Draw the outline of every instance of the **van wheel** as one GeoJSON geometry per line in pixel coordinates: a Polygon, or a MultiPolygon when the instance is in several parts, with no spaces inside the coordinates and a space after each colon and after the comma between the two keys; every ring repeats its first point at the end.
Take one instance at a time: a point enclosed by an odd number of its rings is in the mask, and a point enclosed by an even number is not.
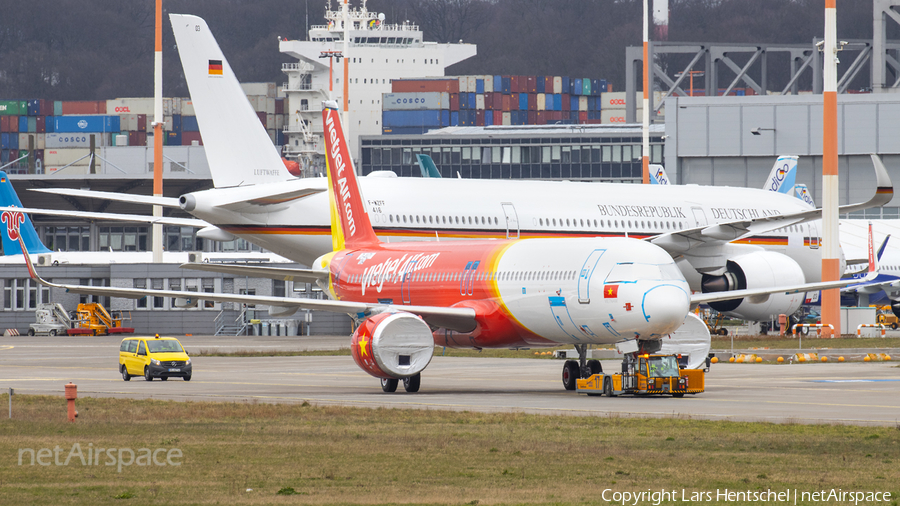
{"type": "Polygon", "coordinates": [[[184,381],[189,381],[191,380],[191,376],[189,375],[183,377],[184,381]]]}
{"type": "Polygon", "coordinates": [[[898,323],[896,322],[894,322],[890,324],[890,326],[892,330],[896,330],[898,327],[898,323]]]}
{"type": "Polygon", "coordinates": [[[124,364],[120,366],[122,377],[124,381],[130,381],[130,380],[132,376],[128,373],[127,368],[124,364]]]}
{"type": "Polygon", "coordinates": [[[51,336],[55,336],[57,335],[57,331],[56,329],[53,329],[49,330],[49,335],[51,336]]]}
{"type": "Polygon", "coordinates": [[[149,367],[146,367],[145,365],[144,372],[144,376],[146,381],[152,381],[153,379],[150,372],[149,367]]]}
{"type": "Polygon", "coordinates": [[[30,328],[29,329],[27,332],[27,335],[30,336],[34,336],[35,334],[35,333],[34,329],[30,328]]]}
{"type": "Polygon", "coordinates": [[[163,381],[167,381],[168,377],[160,377],[160,380],[163,381]]]}

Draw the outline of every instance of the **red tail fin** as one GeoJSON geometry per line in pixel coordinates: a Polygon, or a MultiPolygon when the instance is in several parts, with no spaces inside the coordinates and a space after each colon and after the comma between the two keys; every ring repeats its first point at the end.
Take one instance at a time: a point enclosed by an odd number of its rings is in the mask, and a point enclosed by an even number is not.
{"type": "MultiPolygon", "coordinates": [[[[355,248],[379,243],[372,227],[363,203],[348,147],[344,137],[337,108],[331,103],[326,102],[323,112],[325,144],[329,185],[339,219],[345,248],[355,248]]],[[[336,232],[333,225],[332,235],[336,232]]]]}
{"type": "Polygon", "coordinates": [[[875,272],[877,268],[876,259],[874,252],[873,235],[872,228],[872,224],[873,223],[869,222],[868,227],[868,272],[871,273],[875,272]]]}

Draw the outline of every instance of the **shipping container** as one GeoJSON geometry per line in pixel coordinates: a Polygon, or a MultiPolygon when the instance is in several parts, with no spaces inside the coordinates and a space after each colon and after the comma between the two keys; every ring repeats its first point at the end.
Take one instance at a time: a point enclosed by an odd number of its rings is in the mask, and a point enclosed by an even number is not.
{"type": "Polygon", "coordinates": [[[460,111],[456,110],[454,110],[450,112],[450,126],[459,126],[459,119],[460,111]]]}
{"type": "Polygon", "coordinates": [[[49,116],[54,114],[53,106],[54,102],[53,101],[44,99],[39,100],[39,104],[40,102],[39,111],[39,116],[49,116]]]}
{"type": "Polygon", "coordinates": [[[28,132],[35,133],[37,132],[37,116],[29,116],[27,119],[27,127],[26,131],[28,132]]]}
{"type": "Polygon", "coordinates": [[[100,147],[112,145],[113,134],[105,133],[49,133],[44,135],[44,145],[45,149],[69,148],[89,148],[91,144],[91,138],[93,135],[95,147],[100,147]]]}
{"type": "Polygon", "coordinates": [[[469,108],[468,105],[468,93],[461,92],[460,94],[459,92],[459,110],[466,110],[469,108]]]}
{"type": "Polygon", "coordinates": [[[545,76],[537,76],[536,79],[536,89],[535,93],[542,94],[544,94],[546,89],[545,86],[545,76]]]}
{"type": "Polygon", "coordinates": [[[536,80],[537,82],[536,76],[526,76],[526,92],[530,94],[537,93],[536,84],[536,80]]]}
{"type": "Polygon", "coordinates": [[[18,133],[17,145],[18,149],[22,149],[27,150],[37,149],[36,133],[18,133]]]}
{"type": "Polygon", "coordinates": [[[485,88],[485,84],[483,79],[476,79],[476,93],[480,94],[484,94],[486,92],[485,88]]]}
{"type": "Polygon", "coordinates": [[[467,95],[468,107],[466,107],[470,110],[475,110],[476,108],[476,96],[478,96],[474,93],[468,93],[467,95]]]}
{"type": "Polygon", "coordinates": [[[452,78],[442,78],[438,79],[396,79],[392,81],[392,93],[415,92],[439,92],[458,93],[460,92],[458,79],[452,78]]]}
{"type": "Polygon", "coordinates": [[[166,146],[182,146],[182,136],[181,132],[166,132],[166,146]]]}
{"type": "Polygon", "coordinates": [[[17,100],[0,100],[0,115],[7,116],[18,116],[21,114],[27,113],[27,104],[24,111],[22,111],[21,106],[22,102],[17,100]]]}
{"type": "Polygon", "coordinates": [[[182,132],[199,132],[199,127],[196,116],[182,116],[182,132]]]}
{"type": "Polygon", "coordinates": [[[38,116],[36,119],[36,132],[41,133],[45,133],[46,131],[46,117],[44,116],[38,116]]]}
{"type": "Polygon", "coordinates": [[[588,97],[587,98],[587,111],[592,112],[596,110],[596,97],[592,96],[588,97]]]}
{"type": "Polygon", "coordinates": [[[503,91],[503,80],[502,76],[498,75],[494,76],[493,77],[493,86],[492,91],[496,93],[502,93],[503,91]]]}
{"type": "Polygon", "coordinates": [[[501,119],[502,125],[511,125],[511,112],[503,112],[502,115],[501,119]]]}
{"type": "Polygon", "coordinates": [[[485,126],[485,117],[484,110],[476,110],[476,113],[475,126],[485,126]]]}
{"type": "Polygon", "coordinates": [[[495,123],[493,123],[494,111],[490,110],[486,110],[484,114],[484,120],[485,126],[491,126],[495,123]]]}
{"type": "Polygon", "coordinates": [[[591,91],[590,95],[595,96],[599,95],[600,91],[600,80],[598,79],[592,79],[591,82],[591,91]]]}
{"type": "Polygon", "coordinates": [[[493,92],[489,92],[484,94],[484,109],[487,110],[492,110],[493,108],[493,98],[494,94],[493,92]]]}
{"type": "Polygon", "coordinates": [[[561,79],[561,89],[560,94],[566,94],[564,95],[570,94],[570,78],[567,76],[562,76],[561,79]]]}
{"type": "Polygon", "coordinates": [[[54,101],[53,104],[53,111],[52,116],[58,116],[63,114],[62,109],[62,101],[54,101]]]}
{"type": "Polygon", "coordinates": [[[240,85],[245,95],[255,95],[275,98],[277,89],[276,87],[276,83],[272,82],[257,82],[253,83],[241,83],[240,85]]]}
{"type": "MultiPolygon", "coordinates": [[[[10,133],[6,132],[2,132],[4,133],[0,133],[0,149],[6,150],[10,149],[10,133]]],[[[14,134],[17,135],[19,134],[14,134]]]]}
{"type": "Polygon", "coordinates": [[[458,82],[458,85],[459,93],[467,93],[469,92],[468,85],[468,80],[466,76],[461,76],[457,78],[458,82]]]}
{"type": "Polygon", "coordinates": [[[560,76],[554,76],[553,79],[553,94],[554,94],[558,95],[562,93],[562,77],[560,76]]]}
{"type": "Polygon", "coordinates": [[[485,108],[485,101],[484,94],[476,94],[475,97],[475,109],[478,110],[484,110],[485,108]]]}
{"type": "Polygon", "coordinates": [[[552,108],[548,106],[548,109],[550,109],[554,111],[561,111],[562,107],[562,95],[560,94],[554,94],[552,97],[553,104],[552,108]]]}
{"type": "Polygon", "coordinates": [[[83,132],[116,132],[120,131],[120,118],[117,116],[56,116],[54,119],[54,131],[62,133],[83,132]]]}
{"type": "MultiPolygon", "coordinates": [[[[275,109],[275,98],[269,97],[267,97],[265,102],[266,112],[268,114],[276,114],[275,109]]],[[[179,110],[178,114],[180,114],[180,108],[179,106],[179,110]]]]}
{"type": "Polygon", "coordinates": [[[561,97],[561,111],[570,111],[571,109],[571,99],[570,95],[566,94],[562,94],[561,97]]]}
{"type": "Polygon", "coordinates": [[[21,133],[28,132],[28,116],[18,116],[18,124],[13,131],[21,133]]]}
{"type": "MultiPolygon", "coordinates": [[[[62,167],[71,164],[79,166],[85,166],[90,164],[90,150],[86,148],[65,148],[51,149],[49,148],[44,151],[44,162],[45,166],[62,167]]],[[[67,169],[66,173],[70,173],[67,169]]]]}
{"type": "Polygon", "coordinates": [[[532,124],[530,125],[536,124],[537,111],[528,110],[526,120],[527,125],[528,124],[532,124]]]}
{"type": "Polygon", "coordinates": [[[513,94],[517,94],[520,92],[519,89],[519,76],[510,76],[510,93],[513,94]]]}
{"type": "Polygon", "coordinates": [[[0,133],[8,132],[9,130],[10,120],[11,116],[0,116],[0,133]]]}
{"type": "Polygon", "coordinates": [[[467,81],[467,91],[470,93],[477,93],[477,80],[476,76],[468,76],[466,77],[467,81]]]}
{"type": "Polygon", "coordinates": [[[520,94],[516,93],[514,93],[510,95],[510,106],[509,110],[514,111],[519,110],[520,98],[519,99],[520,94]]]}
{"type": "Polygon", "coordinates": [[[26,100],[27,111],[26,112],[28,116],[38,116],[40,113],[40,100],[36,99],[26,100]]]}
{"type": "Polygon", "coordinates": [[[536,111],[537,109],[537,95],[534,93],[531,93],[527,94],[527,110],[532,111],[536,111]]]}
{"type": "Polygon", "coordinates": [[[582,78],[575,78],[570,80],[571,86],[571,90],[570,94],[573,95],[579,96],[583,94],[583,82],[582,78]]]}
{"type": "Polygon", "coordinates": [[[101,115],[107,113],[107,105],[106,101],[64,101],[62,104],[62,115],[101,115]]]}
{"type": "Polygon", "coordinates": [[[546,94],[542,93],[538,93],[536,96],[536,110],[538,111],[542,111],[546,110],[546,94]]]}
{"type": "Polygon", "coordinates": [[[605,109],[600,112],[602,124],[623,124],[626,122],[625,111],[624,109],[605,109]]]}
{"type": "Polygon", "coordinates": [[[502,76],[502,87],[501,92],[506,95],[512,94],[511,89],[511,83],[512,79],[511,76],[502,76]]]}
{"type": "Polygon", "coordinates": [[[281,131],[279,130],[283,130],[285,122],[285,115],[281,114],[276,114],[275,117],[275,129],[281,131]]]}
{"type": "Polygon", "coordinates": [[[442,109],[440,113],[441,117],[440,122],[440,126],[442,127],[446,127],[450,126],[450,111],[445,109],[442,109]]]}
{"type": "Polygon", "coordinates": [[[422,111],[414,110],[412,111],[383,111],[382,116],[382,124],[386,127],[403,127],[422,126],[439,127],[441,124],[441,115],[439,110],[430,110],[422,111]]]}
{"type": "MultiPolygon", "coordinates": [[[[273,114],[266,114],[266,129],[269,130],[274,130],[275,128],[275,115],[273,114]]],[[[180,129],[179,132],[180,134],[180,129]]]]}
{"type": "Polygon", "coordinates": [[[266,116],[264,112],[256,112],[257,116],[260,120],[261,124],[265,127],[266,123],[266,116]]]}
{"type": "Polygon", "coordinates": [[[48,133],[55,132],[55,116],[47,116],[46,119],[45,124],[47,134],[48,133]]]}
{"type": "Polygon", "coordinates": [[[553,92],[553,80],[554,80],[553,76],[545,76],[544,79],[545,83],[544,84],[544,93],[547,94],[552,94],[553,92]]]}
{"type": "MultiPolygon", "coordinates": [[[[492,105],[491,109],[498,112],[503,112],[503,102],[504,96],[500,93],[494,93],[491,100],[491,105],[492,105]]],[[[506,97],[509,98],[508,94],[506,97]]]]}
{"type": "Polygon", "coordinates": [[[451,109],[450,94],[445,92],[430,92],[428,93],[386,93],[382,94],[382,104],[383,110],[424,110],[451,109]]]}
{"type": "Polygon", "coordinates": [[[585,111],[585,113],[588,109],[588,97],[586,96],[580,96],[579,98],[578,96],[577,110],[580,111],[585,111]]]}
{"type": "Polygon", "coordinates": [[[578,115],[578,119],[579,123],[584,123],[588,120],[588,115],[587,111],[579,111],[578,115]]]}
{"type": "Polygon", "coordinates": [[[511,109],[511,103],[513,102],[512,95],[508,95],[504,94],[506,95],[501,95],[501,112],[509,112],[511,109]]]}
{"type": "Polygon", "coordinates": [[[450,105],[450,110],[453,111],[457,111],[460,109],[460,105],[459,94],[457,93],[450,93],[450,97],[449,101],[450,105]]]}
{"type": "Polygon", "coordinates": [[[128,133],[128,146],[147,146],[147,142],[148,136],[145,131],[133,131],[128,133]]]}

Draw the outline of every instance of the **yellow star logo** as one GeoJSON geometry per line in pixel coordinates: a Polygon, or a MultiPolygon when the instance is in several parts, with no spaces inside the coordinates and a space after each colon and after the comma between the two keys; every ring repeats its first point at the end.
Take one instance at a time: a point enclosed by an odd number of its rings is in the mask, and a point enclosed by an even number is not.
{"type": "Polygon", "coordinates": [[[611,295],[612,295],[613,291],[610,287],[608,290],[608,294],[611,295]]]}
{"type": "Polygon", "coordinates": [[[366,350],[366,346],[368,343],[368,341],[366,341],[364,336],[363,335],[359,341],[359,347],[360,355],[361,357],[365,357],[367,353],[366,350]]]}

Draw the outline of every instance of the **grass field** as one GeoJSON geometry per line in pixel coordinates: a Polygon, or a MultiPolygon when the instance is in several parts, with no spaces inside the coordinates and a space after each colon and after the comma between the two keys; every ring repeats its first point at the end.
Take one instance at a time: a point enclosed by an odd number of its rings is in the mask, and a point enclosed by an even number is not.
{"type": "MultiPolygon", "coordinates": [[[[891,505],[896,506],[900,488],[900,427],[869,427],[719,422],[670,419],[576,417],[230,403],[191,403],[145,400],[79,398],[80,417],[74,425],[64,421],[64,401],[59,397],[15,396],[13,420],[0,419],[0,503],[5,504],[533,504],[611,504],[602,498],[605,489],[634,492],[672,490],[688,497],[692,492],[790,490],[808,492],[838,488],[847,491],[891,491],[891,505]],[[75,458],[67,466],[18,464],[19,449],[61,448],[63,462],[75,442],[85,448],[181,449],[181,466],[126,466],[84,465],[75,458]]],[[[760,504],[733,500],[730,504],[760,504]]]]}

